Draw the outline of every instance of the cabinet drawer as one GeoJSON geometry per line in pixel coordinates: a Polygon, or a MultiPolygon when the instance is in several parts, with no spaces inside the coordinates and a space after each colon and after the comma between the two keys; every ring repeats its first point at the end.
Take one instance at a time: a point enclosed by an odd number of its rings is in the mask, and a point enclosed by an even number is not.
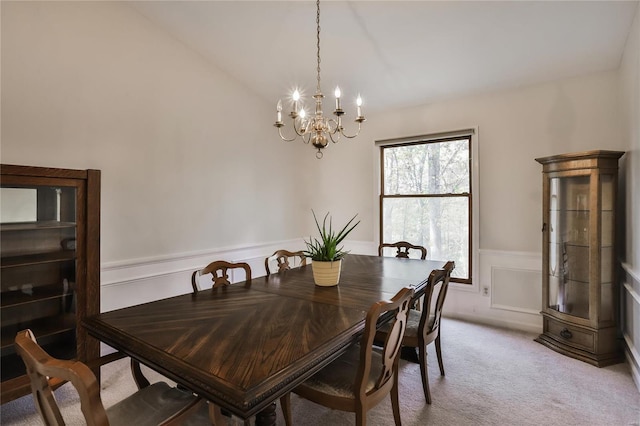
{"type": "Polygon", "coordinates": [[[565,344],[589,351],[593,352],[595,349],[595,332],[593,332],[572,326],[562,322],[547,318],[545,317],[546,327],[545,333],[554,339],[565,344]]]}

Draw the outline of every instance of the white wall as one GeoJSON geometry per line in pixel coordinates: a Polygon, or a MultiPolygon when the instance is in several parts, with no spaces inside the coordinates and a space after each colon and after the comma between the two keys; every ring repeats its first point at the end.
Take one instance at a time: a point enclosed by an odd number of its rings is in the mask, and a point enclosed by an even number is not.
{"type": "Polygon", "coordinates": [[[233,260],[264,257],[280,247],[297,248],[309,206],[305,199],[305,183],[297,179],[300,169],[295,160],[304,148],[282,143],[271,125],[274,108],[142,16],[124,2],[2,2],[2,100],[1,159],[3,163],[70,168],[93,168],[102,170],[101,249],[102,271],[102,311],[191,291],[188,274],[217,257],[233,260]]]}
{"type": "Polygon", "coordinates": [[[294,160],[299,149],[282,143],[271,127],[272,107],[160,29],[122,2],[2,2],[2,163],[74,168],[94,168],[102,170],[102,262],[106,264],[205,251],[220,247],[252,244],[300,236],[299,210],[289,202],[291,193],[304,198],[304,188],[294,179],[298,171],[294,160]]]}
{"type": "Polygon", "coordinates": [[[612,71],[577,78],[390,112],[369,117],[362,136],[339,147],[340,155],[325,155],[323,166],[330,170],[343,170],[348,182],[345,194],[317,194],[313,204],[340,206],[342,211],[358,212],[367,219],[366,232],[361,238],[378,244],[377,218],[378,214],[379,151],[374,145],[375,140],[442,132],[476,127],[480,166],[479,177],[479,267],[474,288],[458,286],[447,302],[449,314],[537,331],[541,330],[540,302],[532,299],[524,300],[520,294],[540,294],[542,190],[541,166],[533,159],[543,156],[594,149],[626,150],[627,146],[622,136],[618,92],[618,71],[612,71]],[[480,296],[480,289],[483,285],[491,288],[489,297],[480,296]]]}
{"type": "Polygon", "coordinates": [[[640,388],[640,9],[638,7],[631,31],[629,35],[620,69],[621,116],[623,120],[622,129],[622,138],[625,143],[627,152],[623,158],[623,179],[622,186],[624,195],[625,215],[623,234],[627,237],[621,258],[623,263],[622,286],[622,304],[623,332],[629,361],[633,371],[637,386],[640,388]]]}

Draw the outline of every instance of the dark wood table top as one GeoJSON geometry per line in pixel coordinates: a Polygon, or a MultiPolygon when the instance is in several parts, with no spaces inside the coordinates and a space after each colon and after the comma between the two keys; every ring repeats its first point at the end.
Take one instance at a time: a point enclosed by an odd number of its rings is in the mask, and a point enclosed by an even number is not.
{"type": "MultiPolygon", "coordinates": [[[[424,290],[425,281],[432,270],[443,266],[444,262],[372,256],[348,255],[343,262],[340,283],[337,287],[319,287],[314,284],[310,265],[246,282],[215,289],[209,289],[104,313],[86,319],[82,322],[91,335],[199,394],[242,418],[247,418],[257,413],[336,358],[351,344],[357,340],[364,326],[366,312],[373,303],[393,297],[402,287],[412,285],[419,292],[424,290]]],[[[185,290],[191,286],[185,283],[185,290]]]]}

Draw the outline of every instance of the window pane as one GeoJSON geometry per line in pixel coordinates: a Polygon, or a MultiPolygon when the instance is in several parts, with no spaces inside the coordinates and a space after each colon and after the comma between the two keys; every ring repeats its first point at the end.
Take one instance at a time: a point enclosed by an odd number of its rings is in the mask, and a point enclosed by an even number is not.
{"type": "Polygon", "coordinates": [[[454,260],[456,265],[452,277],[469,279],[469,197],[432,197],[428,198],[383,198],[383,231],[382,242],[407,241],[416,245],[421,245],[427,248],[427,258],[445,261],[454,260]]]}
{"type": "Polygon", "coordinates": [[[384,164],[384,194],[386,195],[468,193],[470,183],[469,160],[470,156],[468,139],[392,147],[383,148],[384,164]]]}

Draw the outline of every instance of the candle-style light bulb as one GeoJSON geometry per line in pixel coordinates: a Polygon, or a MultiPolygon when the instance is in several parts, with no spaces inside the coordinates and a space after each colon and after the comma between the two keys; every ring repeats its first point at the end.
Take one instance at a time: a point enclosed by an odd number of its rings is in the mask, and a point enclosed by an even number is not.
{"type": "Polygon", "coordinates": [[[336,110],[340,110],[341,109],[340,102],[341,91],[339,87],[337,85],[334,93],[336,98],[336,110]]]}
{"type": "Polygon", "coordinates": [[[357,108],[357,116],[360,117],[362,116],[361,109],[362,103],[362,99],[360,95],[359,94],[356,100],[357,108]]]}
{"type": "Polygon", "coordinates": [[[304,109],[300,109],[299,114],[299,118],[300,116],[301,120],[305,120],[304,119],[306,115],[306,113],[304,109]]]}
{"type": "Polygon", "coordinates": [[[282,110],[282,103],[281,98],[277,103],[277,122],[281,122],[282,120],[281,114],[282,110]]]}
{"type": "Polygon", "coordinates": [[[298,90],[296,89],[293,93],[292,97],[293,101],[293,107],[292,111],[294,111],[294,112],[298,110],[298,102],[300,98],[300,95],[298,90]]]}

